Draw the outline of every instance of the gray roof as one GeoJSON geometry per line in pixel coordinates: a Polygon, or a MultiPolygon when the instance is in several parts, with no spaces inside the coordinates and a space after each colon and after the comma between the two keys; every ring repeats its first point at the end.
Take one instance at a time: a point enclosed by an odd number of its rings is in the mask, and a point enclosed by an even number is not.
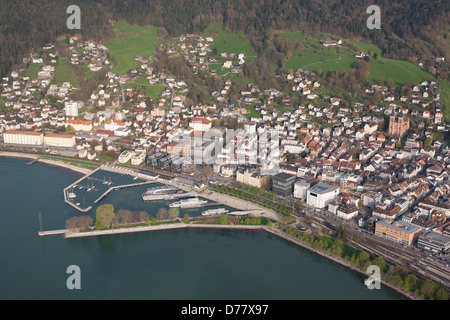
{"type": "Polygon", "coordinates": [[[423,238],[428,238],[435,242],[441,243],[442,244],[446,244],[450,242],[450,238],[446,236],[442,235],[438,233],[433,232],[430,232],[428,233],[419,237],[423,238]]]}
{"type": "Polygon", "coordinates": [[[401,220],[395,221],[388,219],[383,219],[385,220],[378,221],[377,224],[387,226],[392,228],[409,234],[414,233],[422,229],[422,227],[406,222],[401,220]]]}
{"type": "Polygon", "coordinates": [[[339,187],[322,183],[317,183],[317,184],[310,188],[309,187],[309,191],[319,194],[324,194],[335,191],[335,190],[339,189],[339,187]]]}

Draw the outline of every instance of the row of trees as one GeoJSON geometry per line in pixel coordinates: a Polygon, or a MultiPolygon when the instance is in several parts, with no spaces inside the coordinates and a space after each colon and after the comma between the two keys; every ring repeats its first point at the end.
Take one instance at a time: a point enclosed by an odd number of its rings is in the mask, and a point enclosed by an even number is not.
{"type": "Polygon", "coordinates": [[[406,292],[411,292],[417,297],[421,299],[436,300],[448,300],[448,292],[442,285],[438,284],[430,279],[421,280],[417,276],[410,272],[410,270],[405,267],[401,266],[391,266],[388,272],[385,277],[390,283],[396,287],[401,289],[406,292]]]}
{"type": "MultiPolygon", "coordinates": [[[[293,209],[292,207],[292,203],[285,201],[283,202],[277,201],[276,195],[270,192],[260,189],[249,186],[243,185],[240,188],[235,186],[228,185],[226,186],[213,185],[209,187],[215,191],[237,197],[247,201],[253,202],[277,212],[284,215],[288,215],[292,213],[293,209]]],[[[299,207],[294,204],[295,208],[299,207]]]]}
{"type": "Polygon", "coordinates": [[[133,212],[129,210],[125,209],[120,209],[116,214],[114,211],[114,206],[111,204],[105,204],[98,207],[96,211],[96,216],[95,229],[107,229],[116,226],[123,226],[131,224],[149,223],[150,219],[149,215],[144,211],[133,212]]]}

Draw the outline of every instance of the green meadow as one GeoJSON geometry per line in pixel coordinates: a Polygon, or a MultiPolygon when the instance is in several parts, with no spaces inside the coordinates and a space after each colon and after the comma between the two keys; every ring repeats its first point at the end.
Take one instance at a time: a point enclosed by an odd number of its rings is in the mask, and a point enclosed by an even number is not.
{"type": "Polygon", "coordinates": [[[151,26],[139,27],[141,26],[131,25],[123,21],[119,21],[114,24],[115,34],[115,39],[104,44],[109,50],[111,55],[115,58],[116,62],[112,71],[116,73],[123,74],[127,73],[131,69],[139,67],[141,63],[133,58],[137,55],[145,57],[149,57],[153,55],[156,46],[162,43],[162,39],[157,36],[157,27],[151,26]]]}
{"type": "Polygon", "coordinates": [[[145,95],[152,98],[153,102],[154,101],[159,98],[166,88],[166,86],[161,84],[157,84],[151,85],[149,84],[147,79],[145,78],[140,78],[140,79],[133,83],[127,83],[122,86],[125,88],[130,87],[136,89],[138,86],[145,89],[145,95]]]}
{"type": "Polygon", "coordinates": [[[61,85],[64,82],[69,82],[71,83],[73,87],[79,87],[79,82],[77,77],[72,67],[66,62],[64,58],[61,58],[58,60],[58,64],[55,71],[55,81],[57,85],[61,85]]]}
{"type": "MultiPolygon", "coordinates": [[[[286,62],[285,68],[295,70],[299,68],[313,72],[317,72],[319,69],[323,72],[343,70],[348,70],[354,67],[359,59],[354,56],[357,54],[346,47],[324,47],[317,41],[326,37],[335,38],[326,34],[322,34],[314,39],[306,37],[300,32],[288,32],[286,33],[280,33],[279,36],[293,41],[300,41],[303,45],[304,49],[293,53],[292,57],[286,62]]],[[[376,46],[359,41],[343,40],[344,44],[351,45],[361,52],[367,52],[371,55],[370,60],[370,74],[368,80],[378,82],[381,78],[385,81],[392,79],[395,86],[403,86],[406,82],[413,83],[421,83],[424,79],[430,80],[435,78],[430,74],[413,63],[405,61],[382,58],[382,50],[376,46]],[[377,58],[372,58],[376,52],[377,58]]]]}
{"type": "Polygon", "coordinates": [[[202,36],[206,37],[210,36],[214,38],[214,42],[212,43],[211,48],[216,48],[219,53],[233,53],[238,54],[242,53],[245,54],[245,60],[257,58],[257,53],[253,49],[250,43],[249,39],[247,39],[244,33],[230,33],[225,31],[224,28],[223,23],[213,23],[207,28],[202,36]]]}
{"type": "Polygon", "coordinates": [[[418,83],[424,80],[430,80],[435,78],[426,71],[414,64],[407,61],[388,59],[382,57],[382,50],[376,46],[358,41],[352,41],[346,40],[345,42],[353,45],[358,48],[362,52],[367,52],[371,55],[370,62],[370,70],[369,81],[378,81],[381,79],[385,80],[392,79],[394,82],[395,86],[403,86],[405,82],[414,83],[418,83]],[[374,59],[372,55],[377,54],[377,59],[374,59]]]}
{"type": "Polygon", "coordinates": [[[37,79],[37,76],[41,66],[41,64],[31,63],[30,63],[27,69],[27,75],[32,79],[37,79]]]}
{"type": "Polygon", "coordinates": [[[303,33],[304,32],[284,32],[282,33],[278,33],[277,36],[279,36],[282,38],[284,38],[292,42],[296,42],[296,41],[300,42],[304,42],[305,41],[305,37],[303,33]]]}
{"type": "Polygon", "coordinates": [[[351,51],[344,48],[339,49],[338,47],[325,47],[317,45],[307,47],[305,50],[294,53],[290,59],[286,63],[285,68],[295,70],[299,68],[313,72],[317,72],[320,68],[324,72],[332,71],[333,72],[340,70],[346,70],[351,69],[358,60],[351,51]]]}
{"type": "Polygon", "coordinates": [[[426,71],[414,64],[406,61],[396,60],[382,58],[377,60],[373,59],[370,59],[370,70],[369,81],[379,81],[381,78],[385,81],[389,79],[393,80],[395,86],[403,86],[405,82],[414,83],[419,83],[424,80],[430,80],[435,78],[426,71]]]}
{"type": "Polygon", "coordinates": [[[440,93],[440,100],[442,107],[442,109],[448,122],[450,122],[450,86],[449,82],[443,80],[439,82],[440,93]]]}

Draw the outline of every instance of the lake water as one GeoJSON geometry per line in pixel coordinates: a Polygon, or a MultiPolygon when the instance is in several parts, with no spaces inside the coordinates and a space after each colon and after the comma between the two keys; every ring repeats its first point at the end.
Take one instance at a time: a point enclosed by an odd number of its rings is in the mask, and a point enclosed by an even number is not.
{"type": "MultiPolygon", "coordinates": [[[[67,218],[81,213],[64,203],[62,190],[83,175],[63,168],[38,163],[28,166],[26,159],[0,157],[0,299],[219,299],[404,299],[401,295],[385,287],[380,290],[369,290],[363,286],[364,276],[266,232],[237,230],[191,229],[169,230],[84,238],[65,239],[60,236],[38,237],[40,212],[44,230],[63,229],[67,218]],[[81,290],[69,290],[66,285],[67,269],[71,265],[78,265],[81,271],[81,290]]],[[[145,187],[116,190],[99,203],[112,203],[116,209],[145,210],[153,216],[161,206],[167,206],[167,202],[147,203],[142,201],[140,196],[145,187]]],[[[200,214],[198,210],[188,212],[192,216],[200,214]]]]}

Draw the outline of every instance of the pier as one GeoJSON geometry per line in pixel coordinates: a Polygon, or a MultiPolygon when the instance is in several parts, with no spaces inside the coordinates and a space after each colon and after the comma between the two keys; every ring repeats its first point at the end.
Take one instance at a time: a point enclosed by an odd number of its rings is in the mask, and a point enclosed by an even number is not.
{"type": "Polygon", "coordinates": [[[68,197],[68,190],[72,188],[78,184],[78,183],[92,175],[92,174],[96,172],[101,168],[97,168],[76,181],[67,187],[63,190],[65,204],[66,203],[70,205],[76,209],[82,212],[87,212],[92,209],[92,206],[90,206],[86,208],[82,208],[71,202],[68,197]]]}
{"type": "Polygon", "coordinates": [[[98,198],[93,202],[96,204],[104,198],[112,191],[121,189],[126,188],[134,187],[139,186],[151,184],[156,183],[152,181],[146,181],[144,182],[137,183],[131,184],[118,186],[112,187],[110,188],[106,191],[98,198]]]}
{"type": "Polygon", "coordinates": [[[62,235],[66,234],[67,230],[65,229],[61,229],[59,230],[42,231],[38,231],[38,235],[40,236],[57,235],[62,234],[62,235]]]}
{"type": "Polygon", "coordinates": [[[29,162],[28,161],[27,165],[31,165],[37,162],[42,158],[40,157],[33,159],[29,162]]]}
{"type": "Polygon", "coordinates": [[[174,194],[152,195],[147,195],[142,197],[143,199],[143,201],[148,201],[167,200],[176,200],[184,198],[193,197],[196,195],[193,193],[176,193],[174,194]]]}

